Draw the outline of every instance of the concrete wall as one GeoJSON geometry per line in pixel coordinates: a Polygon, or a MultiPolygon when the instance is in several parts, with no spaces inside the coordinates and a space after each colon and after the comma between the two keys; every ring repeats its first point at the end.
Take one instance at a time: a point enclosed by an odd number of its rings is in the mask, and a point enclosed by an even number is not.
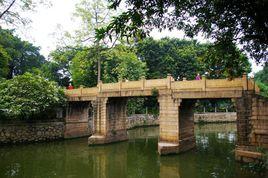
{"type": "Polygon", "coordinates": [[[64,130],[64,122],[54,121],[41,121],[43,122],[37,121],[33,122],[19,121],[6,121],[0,123],[0,144],[22,143],[33,142],[62,139],[64,135],[63,136],[64,130]]]}
{"type": "Polygon", "coordinates": [[[195,123],[202,122],[210,122],[208,123],[213,122],[235,122],[237,118],[237,116],[236,112],[219,112],[217,113],[195,113],[194,116],[194,121],[195,123]]]}

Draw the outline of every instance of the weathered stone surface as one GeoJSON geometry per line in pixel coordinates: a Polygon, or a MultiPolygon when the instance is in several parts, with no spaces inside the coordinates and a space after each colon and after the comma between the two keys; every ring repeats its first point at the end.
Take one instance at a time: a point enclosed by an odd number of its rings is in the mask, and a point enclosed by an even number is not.
{"type": "Polygon", "coordinates": [[[92,124],[89,117],[90,112],[92,112],[90,102],[70,102],[67,107],[65,122],[64,138],[74,138],[88,136],[92,133],[92,128],[88,126],[90,122],[92,124]]]}
{"type": "Polygon", "coordinates": [[[134,127],[150,126],[154,126],[159,125],[159,123],[158,116],[151,115],[147,114],[133,114],[135,115],[128,116],[126,121],[127,129],[136,128],[134,127]]]}
{"type": "Polygon", "coordinates": [[[108,143],[127,140],[128,139],[127,135],[126,118],[127,118],[126,113],[126,108],[127,98],[101,98],[99,99],[93,103],[93,108],[94,130],[94,134],[88,138],[88,143],[90,145],[103,144],[108,143]]]}
{"type": "Polygon", "coordinates": [[[260,147],[268,149],[268,114],[267,116],[268,108],[268,100],[261,96],[257,95],[253,92],[245,91],[242,98],[236,99],[237,117],[237,136],[238,138],[236,152],[236,159],[240,161],[249,162],[256,160],[254,156],[256,151],[256,147],[260,147]],[[246,153],[250,153],[246,155],[246,153]]]}
{"type": "MultiPolygon", "coordinates": [[[[93,136],[89,138],[89,144],[96,144],[107,143],[126,139],[126,101],[127,97],[144,96],[153,96],[152,90],[157,90],[158,100],[160,107],[159,123],[160,127],[159,143],[165,143],[165,145],[160,144],[158,149],[160,154],[175,153],[188,150],[195,146],[194,131],[194,127],[193,104],[195,99],[222,98],[229,98],[235,100],[237,111],[237,128],[238,146],[261,146],[268,149],[268,130],[267,126],[268,114],[268,99],[258,96],[259,89],[252,80],[249,80],[245,74],[242,78],[237,78],[232,80],[224,79],[208,80],[204,77],[200,80],[186,81],[188,80],[176,81],[169,75],[166,79],[161,79],[147,80],[143,79],[138,81],[111,83],[104,84],[100,82],[97,87],[89,88],[82,88],[66,91],[69,102],[73,101],[80,102],[91,101],[93,104],[93,136]]],[[[83,113],[78,114],[79,118],[83,113]]]]}
{"type": "Polygon", "coordinates": [[[54,121],[34,121],[30,123],[25,121],[16,121],[14,122],[11,121],[7,122],[2,122],[0,125],[0,144],[7,144],[20,143],[35,142],[53,140],[61,139],[63,138],[64,128],[64,122],[54,121]],[[45,130],[50,130],[46,133],[45,130]]]}
{"type": "Polygon", "coordinates": [[[179,145],[178,143],[162,142],[158,142],[158,153],[161,155],[173,154],[181,152],[179,150],[179,145]]]}
{"type": "Polygon", "coordinates": [[[237,116],[236,112],[221,112],[215,113],[211,112],[213,113],[198,113],[194,114],[194,121],[195,123],[202,122],[209,122],[207,123],[214,122],[236,122],[237,118],[237,116]]]}

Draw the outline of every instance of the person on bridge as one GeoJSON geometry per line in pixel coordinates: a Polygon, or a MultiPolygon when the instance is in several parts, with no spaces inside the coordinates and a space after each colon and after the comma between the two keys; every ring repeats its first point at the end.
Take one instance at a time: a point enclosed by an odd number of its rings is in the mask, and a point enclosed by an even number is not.
{"type": "Polygon", "coordinates": [[[69,90],[73,90],[74,88],[71,83],[70,83],[68,87],[66,88],[69,90]]]}
{"type": "Polygon", "coordinates": [[[199,73],[198,73],[195,79],[197,80],[201,80],[201,77],[199,73]]]}

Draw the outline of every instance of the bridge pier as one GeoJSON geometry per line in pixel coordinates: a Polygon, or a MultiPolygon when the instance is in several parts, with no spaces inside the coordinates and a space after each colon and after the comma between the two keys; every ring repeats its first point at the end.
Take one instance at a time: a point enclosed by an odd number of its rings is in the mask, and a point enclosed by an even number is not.
{"type": "Polygon", "coordinates": [[[94,133],[90,138],[89,136],[88,143],[90,145],[96,145],[109,143],[114,142],[123,141],[128,139],[127,135],[126,124],[126,109],[127,99],[125,98],[98,98],[97,100],[93,102],[93,113],[94,133]]]}
{"type": "Polygon", "coordinates": [[[244,91],[243,97],[235,99],[236,108],[237,110],[237,144],[236,148],[235,153],[236,160],[246,162],[251,162],[260,159],[262,155],[258,152],[257,147],[262,148],[268,149],[268,100],[261,96],[257,95],[252,92],[244,91]]]}
{"type": "Polygon", "coordinates": [[[88,118],[88,111],[90,106],[90,102],[88,101],[84,102],[69,102],[67,108],[66,108],[65,127],[64,138],[73,138],[86,136],[90,135],[91,131],[90,127],[89,129],[88,118]]]}
{"type": "Polygon", "coordinates": [[[195,147],[194,126],[194,115],[193,110],[194,104],[193,100],[173,99],[171,95],[166,95],[162,96],[159,96],[158,100],[160,109],[159,116],[159,124],[160,130],[158,146],[158,151],[160,155],[171,154],[186,151],[195,147]]]}

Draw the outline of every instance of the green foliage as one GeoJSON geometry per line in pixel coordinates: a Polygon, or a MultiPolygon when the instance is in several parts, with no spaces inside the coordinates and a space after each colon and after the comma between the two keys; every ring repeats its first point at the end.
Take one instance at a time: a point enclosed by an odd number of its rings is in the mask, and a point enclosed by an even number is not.
{"type": "Polygon", "coordinates": [[[33,72],[35,68],[40,68],[42,64],[46,63],[45,62],[45,59],[39,52],[40,49],[32,44],[26,41],[22,41],[21,39],[14,35],[14,31],[10,30],[5,30],[0,27],[0,46],[2,46],[1,52],[5,51],[5,52],[9,57],[10,58],[8,66],[9,67],[7,77],[5,78],[10,79],[16,75],[20,75],[26,72],[33,72]]]}
{"type": "Polygon", "coordinates": [[[259,87],[261,91],[261,95],[268,97],[268,64],[267,62],[264,66],[263,70],[262,70],[255,74],[255,79],[256,83],[259,87]]]}
{"type": "Polygon", "coordinates": [[[96,41],[95,36],[95,29],[98,28],[105,26],[108,22],[110,15],[112,15],[112,12],[107,9],[108,3],[106,0],[81,0],[76,4],[75,9],[74,17],[75,15],[75,17],[80,19],[81,21],[80,29],[76,30],[75,33],[74,37],[73,37],[78,44],[80,44],[84,42],[91,42],[91,43],[96,41]]]}
{"type": "Polygon", "coordinates": [[[245,73],[250,73],[251,69],[251,66],[248,59],[242,52],[237,49],[234,43],[230,42],[219,42],[213,45],[208,45],[204,55],[200,58],[199,58],[203,69],[208,72],[208,78],[229,78],[240,77],[245,73]]]}
{"type": "Polygon", "coordinates": [[[144,106],[145,100],[146,99],[141,97],[141,98],[136,97],[138,98],[129,98],[127,104],[127,113],[128,115],[135,114],[142,114],[146,113],[146,107],[144,106]]]}
{"type": "Polygon", "coordinates": [[[128,99],[127,106],[127,113],[128,115],[135,114],[149,114],[158,115],[159,113],[159,111],[157,97],[155,96],[151,97],[140,97],[132,98],[128,99]]]}
{"type": "Polygon", "coordinates": [[[195,107],[195,112],[201,113],[206,112],[235,112],[235,107],[233,102],[229,99],[217,99],[209,100],[207,99],[197,100],[195,107]]]}
{"type": "Polygon", "coordinates": [[[256,83],[260,89],[261,94],[260,92],[260,94],[266,97],[268,97],[268,85],[259,81],[256,82],[256,83]]]}
{"type": "Polygon", "coordinates": [[[175,79],[181,79],[185,76],[188,80],[190,79],[194,79],[197,73],[203,74],[208,71],[209,78],[213,78],[240,77],[245,72],[250,72],[250,64],[246,56],[237,49],[233,43],[225,46],[227,46],[223,51],[222,47],[223,45],[200,44],[195,41],[191,40],[184,40],[176,39],[164,38],[160,40],[154,40],[151,38],[147,38],[137,44],[137,54],[142,61],[146,62],[148,69],[147,78],[165,78],[167,74],[171,74],[175,79]],[[225,49],[229,49],[230,53],[226,53],[225,49]]]}
{"type": "Polygon", "coordinates": [[[1,114],[7,118],[14,119],[38,119],[34,116],[42,117],[43,118],[47,116],[54,109],[59,106],[64,106],[65,98],[63,90],[58,87],[56,83],[48,81],[40,76],[35,76],[29,73],[22,74],[24,75],[17,76],[10,80],[5,80],[0,83],[0,110],[1,114]]]}
{"type": "MultiPolygon", "coordinates": [[[[166,29],[170,30],[174,29],[184,30],[187,36],[192,37],[200,32],[213,39],[218,42],[237,42],[241,44],[248,53],[258,61],[263,60],[267,60],[268,34],[267,26],[268,20],[268,15],[267,10],[268,2],[263,0],[258,0],[254,1],[250,0],[237,0],[233,1],[215,0],[197,0],[193,1],[185,0],[157,0],[153,1],[149,0],[126,0],[124,3],[128,9],[118,16],[113,18],[110,24],[105,27],[97,30],[97,38],[103,38],[107,35],[110,36],[117,34],[123,37],[128,37],[143,38],[148,35],[151,30],[155,27],[161,30],[166,29]]],[[[122,0],[110,0],[111,4],[110,9],[118,9],[121,4],[122,0]]]]}
{"type": "Polygon", "coordinates": [[[96,46],[91,48],[82,50],[76,54],[72,61],[71,68],[72,77],[74,85],[77,86],[83,85],[88,86],[95,86],[97,83],[97,62],[99,56],[102,62],[101,64],[102,74],[102,80],[104,83],[115,82],[119,81],[119,79],[136,80],[143,76],[145,76],[146,72],[146,64],[139,60],[134,52],[130,48],[123,46],[119,45],[110,49],[102,48],[98,49],[96,46]]]}
{"type": "Polygon", "coordinates": [[[102,70],[103,68],[103,74],[102,78],[103,82],[116,82],[120,79],[133,80],[139,80],[142,76],[146,76],[146,65],[144,62],[140,61],[136,55],[133,51],[133,50],[128,47],[121,45],[117,45],[117,46],[104,52],[103,59],[102,70]]]}
{"type": "Polygon", "coordinates": [[[152,96],[156,97],[160,94],[159,93],[158,89],[154,88],[153,88],[151,92],[152,94],[152,96]]]}
{"type": "Polygon", "coordinates": [[[242,166],[246,169],[250,170],[252,172],[261,173],[266,174],[266,172],[268,168],[268,152],[265,148],[261,147],[257,147],[256,150],[256,152],[262,153],[262,157],[258,160],[253,162],[247,163],[246,163],[242,166]]]}
{"type": "Polygon", "coordinates": [[[255,74],[255,80],[258,81],[259,81],[267,85],[268,85],[268,63],[266,63],[263,68],[264,69],[255,74]]]}
{"type": "Polygon", "coordinates": [[[0,78],[6,78],[8,74],[9,71],[8,64],[11,59],[10,57],[3,47],[0,44],[0,78]]]}
{"type": "Polygon", "coordinates": [[[49,54],[50,61],[45,63],[42,67],[41,70],[43,74],[44,77],[50,80],[55,81],[61,86],[68,86],[70,82],[71,79],[70,64],[72,61],[74,57],[79,51],[83,50],[83,48],[79,47],[75,48],[66,47],[62,48],[59,48],[49,54]]]}
{"type": "Polygon", "coordinates": [[[83,85],[89,87],[96,86],[97,84],[97,63],[98,57],[97,59],[98,52],[97,54],[98,50],[96,47],[91,47],[93,48],[85,49],[84,49],[78,52],[77,53],[72,60],[72,62],[70,66],[70,70],[72,74],[72,78],[74,86],[79,87],[77,86],[83,85]]]}
{"type": "Polygon", "coordinates": [[[189,79],[194,79],[195,75],[201,70],[201,66],[199,64],[198,59],[204,51],[203,46],[199,44],[194,41],[190,41],[177,39],[164,38],[160,40],[153,40],[152,38],[148,38],[139,42],[137,45],[137,54],[142,61],[146,62],[148,68],[147,77],[148,79],[155,78],[166,78],[167,74],[171,74],[175,79],[180,78],[186,77],[189,79]]]}

